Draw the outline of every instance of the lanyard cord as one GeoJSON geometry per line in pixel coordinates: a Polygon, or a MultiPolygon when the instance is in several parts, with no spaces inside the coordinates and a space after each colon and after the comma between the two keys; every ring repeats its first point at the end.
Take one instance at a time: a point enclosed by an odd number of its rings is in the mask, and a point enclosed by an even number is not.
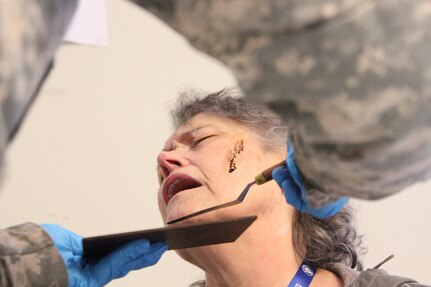
{"type": "Polygon", "coordinates": [[[293,278],[289,284],[288,287],[308,287],[313,279],[316,272],[317,268],[310,265],[309,265],[303,261],[298,269],[298,270],[293,278]]]}

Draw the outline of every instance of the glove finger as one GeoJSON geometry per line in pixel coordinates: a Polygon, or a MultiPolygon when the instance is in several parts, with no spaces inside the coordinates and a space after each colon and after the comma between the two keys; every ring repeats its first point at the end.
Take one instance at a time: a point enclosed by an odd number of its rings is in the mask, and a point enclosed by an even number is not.
{"type": "Polygon", "coordinates": [[[105,285],[113,279],[122,277],[126,275],[130,270],[124,267],[131,262],[141,257],[145,257],[146,254],[150,252],[151,248],[150,242],[145,239],[140,239],[125,244],[121,246],[100,260],[96,263],[93,270],[95,278],[99,285],[101,286],[105,285]]]}
{"type": "Polygon", "coordinates": [[[82,256],[83,254],[83,248],[82,237],[78,235],[74,234],[74,236],[70,238],[70,247],[72,251],[73,255],[78,256],[82,256]]]}
{"type": "Polygon", "coordinates": [[[103,286],[112,280],[119,277],[118,273],[120,273],[121,266],[134,259],[135,257],[135,253],[141,254],[142,250],[148,250],[150,244],[148,240],[142,239],[143,240],[138,240],[127,243],[121,246],[106,256],[101,259],[94,265],[93,270],[93,275],[99,286],[103,286]]]}
{"type": "Polygon", "coordinates": [[[164,252],[168,249],[168,245],[166,243],[162,242],[159,242],[151,244],[150,249],[144,256],[141,256],[129,262],[128,264],[124,265],[123,272],[127,272],[124,275],[128,272],[132,270],[136,270],[141,269],[145,267],[151,266],[157,263],[161,257],[164,252]]]}
{"type": "Polygon", "coordinates": [[[282,186],[283,189],[285,193],[286,201],[297,209],[302,211],[304,206],[304,203],[301,196],[301,192],[297,185],[296,184],[292,179],[287,179],[283,181],[282,186]]]}
{"type": "Polygon", "coordinates": [[[273,178],[277,183],[280,187],[282,187],[282,183],[286,178],[290,177],[287,167],[288,166],[282,166],[273,170],[272,175],[273,178]]]}

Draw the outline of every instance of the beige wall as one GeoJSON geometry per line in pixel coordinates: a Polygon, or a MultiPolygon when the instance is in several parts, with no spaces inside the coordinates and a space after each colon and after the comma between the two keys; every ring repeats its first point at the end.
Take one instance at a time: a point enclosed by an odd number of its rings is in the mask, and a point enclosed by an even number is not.
{"type": "MultiPolygon", "coordinates": [[[[57,55],[56,66],[16,140],[9,151],[7,180],[0,196],[0,226],[4,227],[26,221],[58,223],[84,236],[88,236],[150,228],[161,227],[156,201],[157,182],[155,171],[155,158],[170,130],[167,108],[173,101],[178,92],[189,87],[211,91],[235,85],[234,77],[223,66],[190,48],[184,40],[147,13],[124,1],[110,0],[108,4],[109,33],[110,44],[108,49],[68,45],[63,47],[57,55]]],[[[382,201],[370,203],[358,203],[360,229],[364,234],[369,253],[365,258],[366,267],[371,267],[393,252],[397,256],[384,267],[391,272],[431,282],[431,276],[427,269],[427,259],[431,258],[429,212],[431,182],[415,186],[400,194],[382,201]]],[[[110,286],[184,286],[203,277],[203,272],[180,260],[172,251],[166,254],[158,265],[131,274],[124,279],[110,284],[110,286]]]]}

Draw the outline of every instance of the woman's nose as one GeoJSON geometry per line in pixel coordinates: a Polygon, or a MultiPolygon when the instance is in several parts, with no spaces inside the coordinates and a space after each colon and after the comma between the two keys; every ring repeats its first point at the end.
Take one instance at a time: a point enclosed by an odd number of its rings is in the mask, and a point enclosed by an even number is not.
{"type": "Polygon", "coordinates": [[[163,151],[161,152],[160,152],[157,158],[158,164],[161,167],[162,173],[163,178],[165,178],[176,169],[179,168],[186,166],[188,162],[189,161],[179,155],[173,151],[163,151]]]}

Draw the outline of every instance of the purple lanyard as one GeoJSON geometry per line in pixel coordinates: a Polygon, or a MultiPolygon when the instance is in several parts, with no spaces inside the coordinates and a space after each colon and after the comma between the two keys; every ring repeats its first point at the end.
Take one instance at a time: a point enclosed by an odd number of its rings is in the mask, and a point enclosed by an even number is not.
{"type": "Polygon", "coordinates": [[[308,287],[310,284],[316,272],[317,268],[307,264],[303,261],[298,269],[298,270],[293,278],[289,284],[288,287],[308,287]]]}

